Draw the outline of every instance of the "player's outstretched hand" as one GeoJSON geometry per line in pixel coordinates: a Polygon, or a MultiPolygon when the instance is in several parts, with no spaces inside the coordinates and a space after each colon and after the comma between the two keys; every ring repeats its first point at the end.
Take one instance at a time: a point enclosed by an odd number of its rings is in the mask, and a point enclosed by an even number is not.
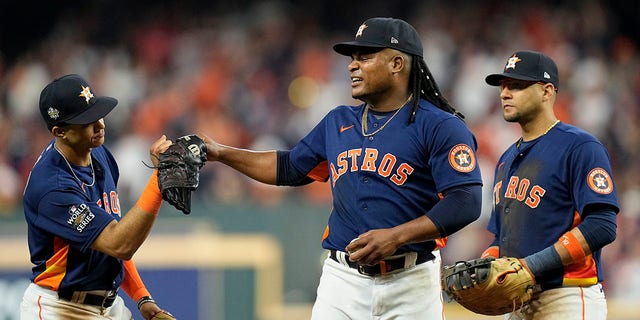
{"type": "Polygon", "coordinates": [[[207,161],[218,161],[220,156],[220,150],[221,150],[223,146],[217,142],[207,135],[202,133],[197,134],[205,143],[207,150],[207,161]]]}

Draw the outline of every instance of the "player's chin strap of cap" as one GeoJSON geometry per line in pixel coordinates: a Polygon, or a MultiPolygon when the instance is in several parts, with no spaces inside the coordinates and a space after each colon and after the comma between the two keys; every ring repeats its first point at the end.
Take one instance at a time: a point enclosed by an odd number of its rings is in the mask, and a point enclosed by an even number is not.
{"type": "Polygon", "coordinates": [[[104,290],[82,291],[71,291],[63,290],[58,292],[59,299],[60,298],[74,303],[92,305],[96,306],[100,306],[104,308],[108,308],[112,306],[117,296],[117,290],[104,290]]]}
{"type": "Polygon", "coordinates": [[[378,264],[372,265],[366,265],[355,262],[349,260],[349,256],[345,252],[334,250],[330,250],[330,258],[339,263],[357,270],[360,274],[374,277],[405,270],[425,262],[435,259],[435,257],[431,251],[411,252],[404,253],[392,256],[380,261],[378,264]]]}

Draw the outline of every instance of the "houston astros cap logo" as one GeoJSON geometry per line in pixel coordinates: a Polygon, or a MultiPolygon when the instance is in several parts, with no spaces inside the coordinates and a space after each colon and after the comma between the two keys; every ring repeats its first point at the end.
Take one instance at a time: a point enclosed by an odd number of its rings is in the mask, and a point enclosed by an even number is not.
{"type": "Polygon", "coordinates": [[[476,161],[474,153],[472,149],[468,146],[464,144],[458,144],[451,149],[449,153],[449,162],[452,168],[457,171],[465,173],[470,172],[474,170],[476,166],[476,161]]]}
{"type": "Polygon", "coordinates": [[[511,68],[515,69],[516,65],[516,63],[521,61],[523,61],[519,58],[514,54],[513,56],[509,58],[506,67],[505,65],[505,70],[511,68]]]}
{"type": "Polygon", "coordinates": [[[610,176],[606,170],[601,168],[595,168],[590,171],[588,175],[587,183],[590,188],[595,192],[601,194],[610,194],[613,190],[613,182],[610,176]]]}
{"type": "Polygon", "coordinates": [[[90,87],[89,86],[85,87],[81,85],[82,89],[82,90],[79,96],[84,97],[87,104],[89,104],[90,99],[94,97],[93,93],[90,91],[90,87]]]}
{"type": "Polygon", "coordinates": [[[355,37],[358,38],[356,37],[362,36],[363,31],[367,28],[367,25],[363,23],[358,29],[355,37]]]}

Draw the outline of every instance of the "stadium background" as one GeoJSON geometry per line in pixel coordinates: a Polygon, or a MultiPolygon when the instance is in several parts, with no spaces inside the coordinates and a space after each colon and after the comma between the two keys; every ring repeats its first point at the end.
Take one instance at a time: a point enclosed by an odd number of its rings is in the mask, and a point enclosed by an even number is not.
{"type": "MultiPolygon", "coordinates": [[[[629,1],[334,1],[135,1],[0,1],[0,252],[0,319],[13,319],[29,267],[20,196],[30,168],[44,144],[50,139],[36,109],[40,91],[53,77],[68,73],[80,73],[89,79],[98,93],[119,98],[119,107],[107,117],[107,142],[121,165],[120,198],[123,208],[131,207],[151,172],[142,165],[149,143],[163,132],[171,138],[194,132],[205,132],[225,144],[256,149],[290,148],[334,105],[356,103],[350,97],[346,66],[348,59],[331,51],[333,43],[351,38],[359,23],[372,16],[394,16],[411,22],[423,37],[425,59],[449,100],[464,114],[479,143],[478,158],[486,184],[483,217],[454,236],[442,253],[445,263],[477,256],[490,240],[484,228],[489,215],[493,165],[500,153],[518,137],[518,127],[506,124],[502,118],[496,89],[484,84],[484,75],[500,70],[506,56],[518,49],[541,50],[553,57],[559,65],[561,82],[556,110],[560,120],[580,126],[599,137],[610,152],[622,209],[618,219],[618,239],[603,252],[611,319],[640,319],[630,306],[640,300],[640,216],[640,163],[636,161],[640,150],[640,56],[638,51],[640,3],[629,1]]],[[[150,239],[139,251],[142,268],[158,289],[162,304],[199,305],[202,319],[304,319],[314,298],[323,255],[319,242],[330,208],[329,185],[317,183],[301,188],[278,188],[255,183],[219,164],[208,164],[202,173],[200,189],[194,194],[194,213],[187,217],[165,204],[150,239]],[[265,303],[278,311],[265,311],[265,303]]],[[[449,319],[475,318],[450,305],[449,319]]]]}

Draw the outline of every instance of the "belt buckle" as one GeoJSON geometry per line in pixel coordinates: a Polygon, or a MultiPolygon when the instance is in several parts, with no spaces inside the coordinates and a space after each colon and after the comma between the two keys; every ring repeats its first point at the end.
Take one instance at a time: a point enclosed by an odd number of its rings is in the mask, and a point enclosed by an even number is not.
{"type": "MultiPolygon", "coordinates": [[[[360,274],[373,277],[383,275],[393,271],[393,270],[388,270],[387,271],[388,267],[385,261],[386,260],[381,260],[379,263],[373,266],[368,266],[360,264],[358,264],[358,268],[357,269],[360,274]],[[370,272],[365,268],[365,267],[369,267],[369,270],[374,270],[370,272]]],[[[389,268],[390,269],[390,265],[389,268]]]]}
{"type": "Polygon", "coordinates": [[[367,272],[366,268],[365,270],[365,265],[359,264],[357,265],[357,269],[360,274],[372,277],[379,275],[381,274],[378,272],[367,272]]]}
{"type": "Polygon", "coordinates": [[[117,296],[117,290],[111,290],[104,298],[101,305],[104,308],[108,308],[112,306],[117,296]]]}

